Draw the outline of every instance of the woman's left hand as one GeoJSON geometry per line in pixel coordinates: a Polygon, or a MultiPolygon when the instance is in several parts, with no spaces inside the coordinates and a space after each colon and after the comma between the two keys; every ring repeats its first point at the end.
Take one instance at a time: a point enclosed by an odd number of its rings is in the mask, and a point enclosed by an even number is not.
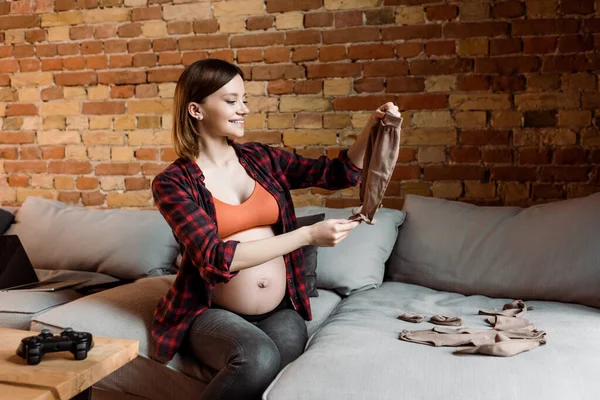
{"type": "Polygon", "coordinates": [[[380,120],[384,118],[386,112],[388,112],[396,117],[400,117],[400,113],[398,108],[393,102],[389,102],[384,104],[375,110],[369,119],[370,119],[371,125],[380,120]]]}

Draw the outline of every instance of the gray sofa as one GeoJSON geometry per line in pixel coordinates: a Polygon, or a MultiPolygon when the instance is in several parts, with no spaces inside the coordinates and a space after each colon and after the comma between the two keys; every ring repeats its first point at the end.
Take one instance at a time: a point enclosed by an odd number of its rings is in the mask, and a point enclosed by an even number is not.
{"type": "MultiPolygon", "coordinates": [[[[600,399],[600,382],[595,375],[600,346],[596,339],[600,334],[600,193],[583,198],[556,202],[523,209],[512,207],[479,207],[468,204],[408,195],[403,212],[381,208],[373,225],[362,224],[335,248],[319,248],[317,274],[318,297],[310,298],[314,319],[307,323],[310,337],[303,355],[278,375],[263,395],[265,400],[322,399],[528,399],[600,399]],[[509,358],[474,355],[458,356],[451,347],[430,347],[397,340],[402,329],[430,329],[431,323],[413,324],[396,319],[404,311],[461,316],[465,327],[488,328],[478,310],[498,308],[518,297],[534,308],[525,317],[547,333],[547,345],[509,358]]],[[[148,330],[155,304],[171,285],[178,252],[169,229],[156,211],[120,210],[85,210],[42,199],[28,198],[16,215],[16,221],[6,233],[19,235],[40,276],[89,276],[92,282],[109,282],[115,279],[135,279],[133,283],[86,295],[67,290],[56,293],[0,293],[0,326],[37,330],[48,328],[58,331],[67,325],[100,336],[130,338],[140,340],[140,357],[95,385],[93,399],[196,399],[215,372],[179,354],[166,366],[148,358],[148,330]]],[[[324,212],[327,218],[349,217],[351,210],[305,207],[296,209],[298,217],[324,212]]]]}

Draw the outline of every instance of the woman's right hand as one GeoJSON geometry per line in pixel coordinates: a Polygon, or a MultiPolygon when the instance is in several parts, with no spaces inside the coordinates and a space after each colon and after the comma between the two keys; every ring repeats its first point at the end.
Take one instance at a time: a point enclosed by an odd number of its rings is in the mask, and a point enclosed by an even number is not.
{"type": "Polygon", "coordinates": [[[357,227],[360,223],[360,221],[351,221],[347,219],[330,219],[308,226],[310,245],[321,247],[332,247],[336,245],[341,241],[347,237],[351,230],[357,227]]]}

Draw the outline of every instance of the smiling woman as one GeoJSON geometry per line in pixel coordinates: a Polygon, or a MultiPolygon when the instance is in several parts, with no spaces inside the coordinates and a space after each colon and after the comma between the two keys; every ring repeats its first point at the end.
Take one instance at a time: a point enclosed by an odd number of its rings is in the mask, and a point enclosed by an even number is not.
{"type": "MultiPolygon", "coordinates": [[[[154,178],[152,186],[155,203],[169,225],[179,245],[182,261],[174,284],[157,306],[152,326],[153,358],[168,362],[178,350],[189,353],[200,363],[218,372],[201,395],[200,399],[256,399],[281,369],[301,355],[307,340],[306,320],[312,319],[304,272],[303,246],[333,246],[343,240],[359,223],[343,219],[331,219],[298,228],[290,190],[314,186],[333,191],[353,186],[359,182],[361,170],[351,160],[346,149],[335,159],[310,159],[256,142],[237,143],[235,139],[244,137],[244,120],[249,111],[245,101],[244,75],[238,67],[221,60],[205,59],[188,66],[179,79],[175,91],[173,118],[173,140],[178,159],[154,178]]],[[[360,161],[360,149],[354,150],[355,158],[360,161]]]]}

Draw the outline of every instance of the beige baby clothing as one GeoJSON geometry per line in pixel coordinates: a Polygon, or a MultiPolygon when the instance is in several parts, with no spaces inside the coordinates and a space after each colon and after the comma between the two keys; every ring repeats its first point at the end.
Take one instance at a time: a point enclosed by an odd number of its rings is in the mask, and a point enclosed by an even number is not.
{"type": "Polygon", "coordinates": [[[440,315],[439,314],[431,317],[430,316],[429,322],[439,325],[454,326],[458,326],[462,325],[463,321],[462,321],[461,317],[440,315]]]}
{"type": "Polygon", "coordinates": [[[404,313],[398,317],[398,319],[409,322],[416,323],[420,323],[424,321],[425,317],[424,315],[415,313],[404,313]]]}
{"type": "Polygon", "coordinates": [[[352,211],[353,215],[348,219],[363,221],[369,224],[374,224],[374,215],[381,206],[384,195],[394,170],[399,155],[400,137],[402,118],[387,112],[379,123],[374,124],[370,131],[364,158],[361,176],[360,193],[361,206],[355,207],[352,211]]]}

